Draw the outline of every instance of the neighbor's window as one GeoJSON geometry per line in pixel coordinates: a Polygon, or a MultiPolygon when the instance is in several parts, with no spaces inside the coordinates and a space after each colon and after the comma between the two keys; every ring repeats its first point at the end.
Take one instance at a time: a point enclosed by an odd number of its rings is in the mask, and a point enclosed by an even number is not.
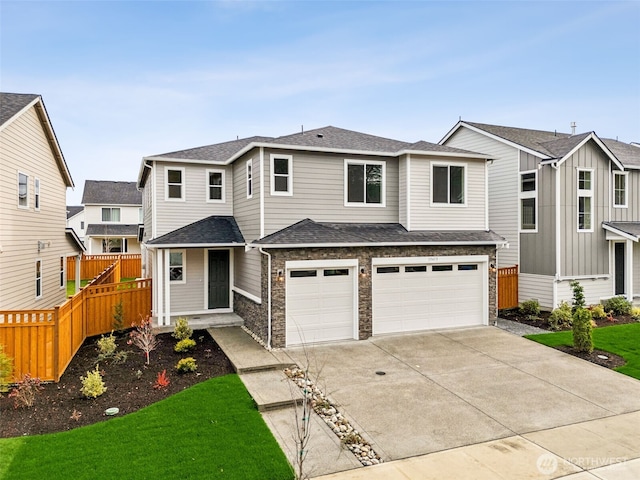
{"type": "Polygon", "coordinates": [[[64,288],[65,286],[65,266],[66,262],[64,256],[60,256],[60,288],[64,288]]]}
{"type": "Polygon", "coordinates": [[[23,207],[28,207],[28,175],[22,173],[18,173],[18,206],[23,207]]]}
{"type": "Polygon", "coordinates": [[[578,178],[577,200],[578,206],[578,231],[592,231],[592,227],[593,205],[592,201],[593,195],[593,170],[577,170],[578,178]]]}
{"type": "Polygon", "coordinates": [[[271,195],[292,195],[292,155],[271,155],[270,159],[271,167],[271,195]]]}
{"type": "Polygon", "coordinates": [[[451,165],[433,164],[432,169],[432,199],[433,203],[457,205],[461,205],[465,203],[465,166],[461,165],[451,165]]]}
{"type": "Polygon", "coordinates": [[[520,190],[519,194],[520,200],[520,211],[521,231],[535,231],[537,226],[536,219],[537,221],[537,171],[529,171],[520,174],[520,190]]]}
{"type": "Polygon", "coordinates": [[[170,251],[169,270],[169,278],[171,282],[185,282],[184,262],[184,258],[185,250],[174,251],[170,251]]]}
{"type": "Polygon", "coordinates": [[[385,202],[385,162],[345,160],[345,173],[346,205],[374,205],[383,206],[385,202]]]}
{"type": "Polygon", "coordinates": [[[126,238],[104,238],[102,241],[102,253],[126,253],[128,245],[126,238]]]}
{"type": "Polygon", "coordinates": [[[246,190],[247,198],[252,198],[253,192],[253,179],[252,160],[248,160],[246,163],[246,190]]]}
{"type": "Polygon", "coordinates": [[[615,171],[613,174],[613,178],[614,184],[613,188],[614,200],[614,207],[627,207],[627,172],[623,172],[615,171]]]}
{"type": "Polygon", "coordinates": [[[35,282],[36,298],[41,298],[42,296],[42,261],[38,259],[35,264],[35,282]]]}
{"type": "Polygon", "coordinates": [[[165,172],[166,180],[166,199],[171,200],[184,200],[184,174],[185,176],[184,168],[166,168],[165,172]]]}
{"type": "Polygon", "coordinates": [[[145,223],[144,222],[144,212],[142,207],[139,207],[138,211],[139,215],[139,224],[145,223]]]}
{"type": "Polygon", "coordinates": [[[225,201],[224,192],[224,179],[225,175],[223,170],[207,170],[207,191],[208,189],[207,197],[207,201],[212,202],[221,202],[221,203],[225,201]]]}
{"type": "Polygon", "coordinates": [[[40,181],[37,177],[34,180],[34,206],[35,210],[39,210],[40,208],[40,181]]]}
{"type": "Polygon", "coordinates": [[[102,207],[102,222],[120,222],[120,207],[102,207]]]}
{"type": "Polygon", "coordinates": [[[83,221],[81,221],[80,224],[80,229],[83,230],[84,230],[85,226],[85,222],[83,221]]]}

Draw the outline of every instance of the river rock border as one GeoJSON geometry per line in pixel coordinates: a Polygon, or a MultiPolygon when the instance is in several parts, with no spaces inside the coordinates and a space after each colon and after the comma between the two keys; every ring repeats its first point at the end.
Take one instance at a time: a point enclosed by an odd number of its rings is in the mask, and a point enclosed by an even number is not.
{"type": "Polygon", "coordinates": [[[316,385],[306,377],[305,371],[297,367],[283,369],[285,374],[290,379],[301,389],[302,393],[310,398],[313,410],[318,414],[339,438],[342,444],[351,451],[362,465],[369,466],[383,463],[383,461],[371,446],[339,411],[336,407],[316,385]]]}

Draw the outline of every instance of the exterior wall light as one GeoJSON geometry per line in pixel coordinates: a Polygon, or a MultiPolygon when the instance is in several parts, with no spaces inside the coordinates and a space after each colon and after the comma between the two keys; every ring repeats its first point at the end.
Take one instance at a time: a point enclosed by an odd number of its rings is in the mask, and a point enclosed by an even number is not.
{"type": "Polygon", "coordinates": [[[360,277],[366,277],[367,275],[365,267],[360,267],[360,277]]]}
{"type": "Polygon", "coordinates": [[[496,265],[492,263],[490,265],[490,269],[491,273],[495,273],[497,270],[496,265]]]}
{"type": "Polygon", "coordinates": [[[276,281],[279,282],[283,282],[284,280],[284,273],[282,269],[278,269],[277,272],[276,277],[276,281]]]}

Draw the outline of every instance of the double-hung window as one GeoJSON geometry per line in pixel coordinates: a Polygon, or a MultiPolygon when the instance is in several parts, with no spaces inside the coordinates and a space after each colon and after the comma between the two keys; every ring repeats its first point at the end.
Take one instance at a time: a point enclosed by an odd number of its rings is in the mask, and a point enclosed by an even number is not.
{"type": "Polygon", "coordinates": [[[252,161],[251,159],[246,162],[246,195],[248,199],[252,198],[253,192],[253,176],[252,161]]]}
{"type": "Polygon", "coordinates": [[[36,177],[34,180],[34,207],[36,211],[40,210],[40,180],[36,177]]]}
{"type": "Polygon", "coordinates": [[[165,191],[165,200],[180,201],[185,200],[185,169],[182,167],[167,167],[165,170],[165,182],[166,186],[165,191]]]}
{"type": "Polygon", "coordinates": [[[175,283],[185,283],[186,279],[184,263],[185,259],[185,250],[171,250],[169,256],[169,278],[170,282],[175,283]]]}
{"type": "Polygon", "coordinates": [[[625,208],[628,206],[627,181],[627,172],[613,171],[613,185],[614,207],[621,208],[625,208]]]}
{"type": "Polygon", "coordinates": [[[42,296],[42,260],[37,259],[35,263],[35,287],[36,299],[41,298],[42,296]]]}
{"type": "Polygon", "coordinates": [[[28,175],[18,172],[18,206],[24,208],[28,207],[28,183],[29,178],[28,175]]]}
{"type": "Polygon", "coordinates": [[[225,203],[225,174],[224,170],[207,170],[207,202],[212,202],[225,203]]]}
{"type": "Polygon", "coordinates": [[[579,169],[577,171],[577,228],[579,232],[588,232],[593,231],[593,170],[579,169]]]}
{"type": "Polygon", "coordinates": [[[120,207],[102,207],[102,222],[120,222],[120,207]]]}
{"type": "Polygon", "coordinates": [[[537,171],[520,172],[520,188],[519,192],[520,202],[520,230],[526,232],[535,232],[537,228],[537,171]]]}
{"type": "Polygon", "coordinates": [[[385,189],[386,166],[385,162],[373,161],[349,160],[345,160],[345,205],[354,206],[385,206],[385,189]]]}
{"type": "Polygon", "coordinates": [[[292,182],[292,155],[279,155],[273,154],[270,156],[271,178],[271,195],[281,195],[288,196],[293,195],[292,182]]]}
{"type": "Polygon", "coordinates": [[[466,178],[465,169],[465,165],[447,164],[432,163],[431,185],[432,189],[432,204],[465,205],[466,178]]]}

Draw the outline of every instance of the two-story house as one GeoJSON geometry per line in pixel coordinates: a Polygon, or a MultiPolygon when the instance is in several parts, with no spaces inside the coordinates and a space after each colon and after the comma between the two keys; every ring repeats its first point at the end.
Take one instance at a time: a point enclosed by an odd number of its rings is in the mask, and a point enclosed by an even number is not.
{"type": "Polygon", "coordinates": [[[67,228],[71,228],[76,234],[80,240],[80,241],[84,242],[84,238],[86,230],[85,222],[84,217],[84,208],[82,205],[78,206],[73,206],[67,205],[67,228]]]}
{"type": "Polygon", "coordinates": [[[30,309],[47,309],[64,302],[66,298],[66,257],[82,254],[82,244],[72,231],[66,229],[66,189],[74,185],[41,96],[32,94],[0,93],[0,310],[30,309]]]}
{"type": "Polygon", "coordinates": [[[78,215],[82,226],[85,227],[84,240],[88,254],[104,254],[123,253],[140,254],[140,244],[138,238],[139,231],[142,224],[142,193],[137,189],[136,182],[87,180],[84,187],[82,201],[84,208],[78,215]]]}
{"type": "Polygon", "coordinates": [[[630,300],[640,295],[640,147],[615,140],[599,138],[594,132],[573,134],[499,126],[460,121],[445,136],[439,144],[486,153],[492,160],[488,165],[490,227],[508,240],[510,248],[500,250],[498,257],[499,266],[519,265],[519,301],[535,298],[546,308],[555,308],[562,300],[571,302],[570,282],[578,279],[584,288],[587,302],[592,303],[617,295],[624,295],[630,300]]]}
{"type": "Polygon", "coordinates": [[[245,325],[271,347],[317,342],[367,338],[374,334],[486,324],[496,316],[496,249],[506,241],[489,230],[486,181],[487,155],[423,142],[409,143],[332,127],[327,127],[277,138],[255,137],[143,158],[137,186],[143,189],[144,221],[143,263],[147,275],[154,278],[154,314],[159,324],[169,325],[175,317],[234,311],[244,319],[245,325]]]}

